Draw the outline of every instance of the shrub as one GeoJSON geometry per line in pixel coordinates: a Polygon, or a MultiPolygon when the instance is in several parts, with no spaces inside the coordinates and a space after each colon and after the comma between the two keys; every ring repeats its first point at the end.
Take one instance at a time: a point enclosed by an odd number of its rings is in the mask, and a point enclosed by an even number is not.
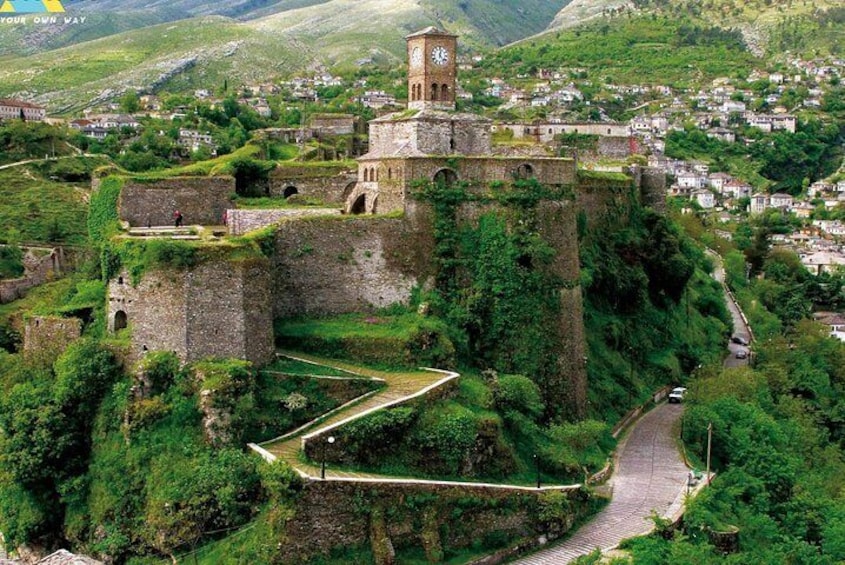
{"type": "Polygon", "coordinates": [[[167,352],[155,351],[153,352],[148,352],[139,363],[139,370],[145,377],[148,381],[147,384],[150,388],[150,393],[155,394],[163,392],[173,384],[180,369],[180,362],[177,356],[172,352],[167,352]]]}
{"type": "Polygon", "coordinates": [[[475,443],[478,428],[475,415],[465,407],[458,405],[447,405],[443,411],[432,411],[427,414],[427,418],[415,431],[412,441],[419,451],[421,462],[431,458],[425,464],[430,467],[434,467],[446,474],[456,475],[460,473],[461,465],[475,443]]]}
{"type": "Polygon", "coordinates": [[[510,411],[516,411],[536,421],[542,414],[545,409],[540,390],[536,383],[527,377],[520,375],[501,375],[498,380],[498,387],[494,392],[495,403],[502,413],[510,411]]]}

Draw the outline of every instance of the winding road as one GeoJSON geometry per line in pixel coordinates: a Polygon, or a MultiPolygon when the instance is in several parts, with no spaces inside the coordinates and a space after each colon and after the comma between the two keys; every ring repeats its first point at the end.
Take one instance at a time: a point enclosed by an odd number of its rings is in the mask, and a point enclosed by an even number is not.
{"type": "Polygon", "coordinates": [[[662,404],[644,415],[634,426],[619,448],[616,470],[610,482],[614,494],[609,505],[562,543],[513,562],[525,565],[560,565],[598,549],[605,551],[613,549],[624,539],[649,533],[655,527],[651,517],[653,511],[662,517],[675,518],[682,512],[687,482],[688,470],[679,451],[675,428],[684,409],[680,404],[662,404]]]}
{"type": "MultiPolygon", "coordinates": [[[[612,488],[613,496],[608,506],[564,542],[515,561],[523,565],[558,565],[567,563],[598,548],[603,552],[613,549],[624,539],[647,534],[653,530],[652,511],[663,517],[674,519],[682,513],[687,484],[688,469],[679,450],[676,427],[683,412],[683,404],[662,404],[646,414],[634,424],[627,438],[618,446],[616,470],[609,484],[612,488]]],[[[716,264],[713,277],[723,285],[725,300],[733,320],[733,334],[751,343],[753,336],[741,311],[725,285],[725,275],[721,259],[715,252],[709,251],[716,264]]],[[[729,343],[730,354],[724,361],[725,368],[748,365],[748,359],[736,359],[736,351],[747,347],[733,343],[729,343]]]]}

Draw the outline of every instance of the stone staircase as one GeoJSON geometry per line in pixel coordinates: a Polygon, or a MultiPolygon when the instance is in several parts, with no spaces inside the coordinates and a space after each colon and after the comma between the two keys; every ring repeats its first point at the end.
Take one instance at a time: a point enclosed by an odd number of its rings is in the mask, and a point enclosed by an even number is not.
{"type": "MultiPolygon", "coordinates": [[[[304,477],[316,478],[321,476],[320,462],[306,461],[303,453],[304,442],[319,440],[322,435],[347,423],[371,413],[403,402],[456,379],[459,374],[431,369],[405,372],[385,372],[361,367],[351,364],[310,355],[282,351],[280,355],[296,360],[341,370],[360,377],[382,380],[386,385],[384,389],[352,402],[286,435],[258,446],[251,444],[252,448],[269,460],[281,459],[287,462],[304,477]]],[[[396,479],[379,475],[344,471],[326,468],[326,478],[341,479],[396,479]]]]}

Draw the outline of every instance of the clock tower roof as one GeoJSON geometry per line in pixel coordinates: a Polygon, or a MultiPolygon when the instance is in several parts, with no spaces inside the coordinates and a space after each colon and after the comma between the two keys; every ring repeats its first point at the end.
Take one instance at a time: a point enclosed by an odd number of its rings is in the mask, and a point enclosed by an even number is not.
{"type": "Polygon", "coordinates": [[[431,36],[454,37],[458,37],[457,35],[439,29],[433,26],[429,26],[429,27],[406,36],[406,40],[407,39],[424,36],[431,36]]]}

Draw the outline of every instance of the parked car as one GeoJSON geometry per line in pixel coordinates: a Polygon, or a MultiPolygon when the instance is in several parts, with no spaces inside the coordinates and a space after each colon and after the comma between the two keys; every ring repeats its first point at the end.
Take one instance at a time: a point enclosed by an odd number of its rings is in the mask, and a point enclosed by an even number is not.
{"type": "Polygon", "coordinates": [[[669,393],[668,398],[668,403],[681,403],[687,390],[686,388],[682,387],[676,387],[669,393]]]}
{"type": "Polygon", "coordinates": [[[732,336],[731,341],[733,343],[745,346],[749,345],[749,343],[747,339],[743,337],[739,336],[732,336]]]}
{"type": "Polygon", "coordinates": [[[748,351],[743,349],[741,349],[736,352],[735,357],[737,359],[746,359],[748,356],[748,351]]]}

